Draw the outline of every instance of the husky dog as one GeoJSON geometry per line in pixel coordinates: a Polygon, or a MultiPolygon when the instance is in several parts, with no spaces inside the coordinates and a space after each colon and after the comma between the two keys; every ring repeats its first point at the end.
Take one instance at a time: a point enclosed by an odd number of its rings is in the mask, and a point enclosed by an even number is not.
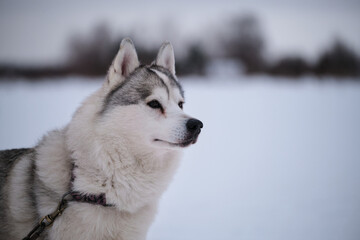
{"type": "Polygon", "coordinates": [[[63,213],[40,235],[40,239],[112,239],[137,240],[146,238],[147,231],[156,214],[159,198],[167,187],[178,165],[181,149],[195,143],[203,125],[199,120],[190,117],[183,112],[184,93],[175,75],[175,63],[172,45],[168,42],[162,45],[153,64],[146,66],[140,65],[134,45],[130,39],[124,39],[101,88],[85,100],[75,113],[70,123],[63,129],[50,132],[43,138],[35,148],[0,151],[0,222],[0,239],[23,239],[43,217],[54,211],[64,193],[71,191],[72,197],[63,213]]]}

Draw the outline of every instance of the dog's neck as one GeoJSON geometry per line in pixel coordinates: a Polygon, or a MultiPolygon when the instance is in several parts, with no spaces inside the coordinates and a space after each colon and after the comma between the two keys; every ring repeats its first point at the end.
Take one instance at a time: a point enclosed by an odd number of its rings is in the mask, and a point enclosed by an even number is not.
{"type": "Polygon", "coordinates": [[[72,157],[76,166],[72,172],[76,177],[73,182],[73,190],[79,192],[86,194],[97,195],[105,194],[106,200],[106,204],[113,205],[122,210],[133,211],[144,205],[149,198],[157,198],[167,186],[168,182],[162,180],[171,178],[178,164],[179,152],[177,151],[150,152],[150,151],[135,154],[127,148],[123,147],[119,149],[111,149],[108,147],[93,146],[83,152],[73,152],[72,157]],[[133,189],[133,184],[140,185],[145,189],[133,189]]]}
{"type": "Polygon", "coordinates": [[[73,200],[79,202],[87,203],[104,206],[105,207],[114,206],[112,205],[107,203],[105,193],[97,194],[83,193],[78,191],[74,191],[73,188],[74,182],[76,178],[74,171],[77,167],[74,162],[72,162],[70,186],[70,190],[69,194],[71,195],[73,200]]]}

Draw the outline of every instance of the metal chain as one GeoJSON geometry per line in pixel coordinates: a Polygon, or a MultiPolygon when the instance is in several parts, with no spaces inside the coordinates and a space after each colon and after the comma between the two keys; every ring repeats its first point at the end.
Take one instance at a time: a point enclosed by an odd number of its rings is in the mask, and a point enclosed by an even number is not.
{"type": "Polygon", "coordinates": [[[66,209],[68,200],[64,199],[72,192],[67,192],[67,193],[63,195],[61,200],[58,205],[55,211],[41,218],[39,222],[29,233],[23,240],[34,240],[38,238],[42,232],[54,222],[57,217],[61,215],[64,210],[66,209]]]}

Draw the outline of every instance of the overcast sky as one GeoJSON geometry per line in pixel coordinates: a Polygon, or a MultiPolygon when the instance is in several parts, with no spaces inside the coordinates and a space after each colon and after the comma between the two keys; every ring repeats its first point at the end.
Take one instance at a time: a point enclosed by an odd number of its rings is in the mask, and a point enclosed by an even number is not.
{"type": "Polygon", "coordinates": [[[32,1],[0,0],[0,62],[6,62],[24,64],[53,63],[65,59],[69,37],[78,34],[85,34],[101,22],[107,23],[114,34],[122,33],[136,36],[143,41],[159,45],[164,40],[171,40],[177,50],[192,38],[199,39],[205,42],[210,42],[217,35],[217,29],[224,27],[224,23],[233,16],[248,13],[253,13],[259,18],[267,43],[267,52],[272,58],[286,54],[300,54],[310,59],[329,45],[336,37],[344,40],[351,48],[360,53],[360,0],[319,0],[315,1],[305,0],[300,1],[292,0],[283,1],[279,0],[247,0],[199,1],[189,0],[173,1],[169,0],[155,1],[59,1],[36,0],[32,1]]]}

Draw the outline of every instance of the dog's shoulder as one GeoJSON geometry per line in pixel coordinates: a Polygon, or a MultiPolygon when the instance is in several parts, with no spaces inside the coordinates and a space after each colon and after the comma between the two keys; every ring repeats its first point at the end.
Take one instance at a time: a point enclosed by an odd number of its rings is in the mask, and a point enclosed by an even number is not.
{"type": "Polygon", "coordinates": [[[26,154],[33,152],[35,150],[32,148],[18,148],[20,149],[15,149],[1,150],[0,153],[0,159],[8,159],[12,160],[18,158],[18,157],[23,155],[26,154]]]}
{"type": "Polygon", "coordinates": [[[18,149],[14,149],[4,150],[0,151],[0,174],[4,174],[10,171],[8,170],[11,169],[15,162],[23,157],[23,156],[34,153],[35,150],[32,148],[22,148],[18,149]]]}
{"type": "Polygon", "coordinates": [[[32,148],[21,148],[17,149],[12,149],[4,150],[0,151],[0,159],[1,163],[3,163],[5,162],[9,164],[10,163],[17,160],[19,158],[24,155],[34,152],[34,149],[32,148]]]}

